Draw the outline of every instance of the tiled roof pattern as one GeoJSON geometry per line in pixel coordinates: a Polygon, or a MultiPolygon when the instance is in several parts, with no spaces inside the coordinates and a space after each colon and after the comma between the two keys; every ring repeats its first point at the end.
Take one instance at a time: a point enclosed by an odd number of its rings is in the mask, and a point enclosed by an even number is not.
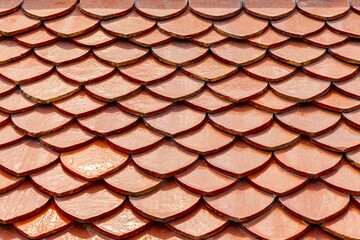
{"type": "Polygon", "coordinates": [[[0,2],[0,239],[65,239],[70,240],[93,239],[280,239],[360,239],[360,78],[358,73],[360,61],[360,1],[269,0],[230,0],[218,1],[196,0],[79,0],[48,1],[44,0],[9,0],[0,2]]]}

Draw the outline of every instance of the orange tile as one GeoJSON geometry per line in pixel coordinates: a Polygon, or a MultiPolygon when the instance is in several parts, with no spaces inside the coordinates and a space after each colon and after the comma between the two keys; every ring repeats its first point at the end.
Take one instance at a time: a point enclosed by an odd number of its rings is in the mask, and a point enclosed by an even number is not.
{"type": "Polygon", "coordinates": [[[249,13],[257,17],[272,20],[282,18],[290,14],[294,10],[296,5],[294,1],[288,0],[274,1],[268,1],[264,0],[260,1],[256,0],[244,0],[244,9],[249,13]]]}
{"type": "Polygon", "coordinates": [[[53,3],[55,2],[44,1],[38,2],[40,1],[32,0],[27,0],[23,2],[22,8],[24,11],[24,13],[30,17],[42,20],[47,20],[55,18],[60,17],[69,13],[76,7],[76,1],[74,0],[67,0],[59,2],[53,3]]]}
{"type": "Polygon", "coordinates": [[[187,9],[187,2],[184,0],[176,0],[169,2],[165,0],[154,1],[148,0],[136,0],[135,2],[135,6],[138,11],[143,15],[150,18],[158,20],[160,20],[172,18],[177,16],[183,12],[187,9]]]}
{"type": "Polygon", "coordinates": [[[320,3],[313,0],[301,0],[297,2],[297,4],[299,11],[308,16],[314,18],[325,20],[332,20],[340,18],[346,15],[350,9],[350,6],[348,1],[347,0],[343,0],[334,2],[320,2],[320,3]]]}
{"type": "Polygon", "coordinates": [[[80,2],[79,7],[80,5],[80,10],[85,14],[91,17],[98,18],[104,20],[112,18],[119,17],[131,11],[134,3],[134,0],[127,0],[119,2],[110,1],[102,0],[101,1],[97,0],[84,0],[80,2]]]}
{"type": "Polygon", "coordinates": [[[230,0],[222,1],[221,3],[214,1],[215,2],[203,0],[193,0],[189,2],[189,7],[191,11],[202,17],[212,19],[216,19],[220,20],[231,17],[237,14],[241,11],[242,3],[242,2],[235,0],[230,0]]]}
{"type": "MultiPolygon", "coordinates": [[[[16,10],[20,4],[18,1],[16,1],[18,5],[12,6],[8,6],[8,8],[4,11],[6,12],[8,11],[13,14],[11,14],[5,15],[0,17],[0,34],[4,35],[5,36],[11,36],[30,31],[35,29],[41,25],[41,21],[28,17],[24,14],[22,10],[17,10],[16,12],[12,13],[15,9],[16,10]]],[[[12,3],[10,1],[9,5],[12,3]]]]}
{"type": "Polygon", "coordinates": [[[1,50],[2,54],[0,57],[0,65],[1,65],[14,61],[18,60],[30,54],[31,49],[27,47],[23,46],[12,40],[4,40],[0,42],[0,52],[1,50]]]}

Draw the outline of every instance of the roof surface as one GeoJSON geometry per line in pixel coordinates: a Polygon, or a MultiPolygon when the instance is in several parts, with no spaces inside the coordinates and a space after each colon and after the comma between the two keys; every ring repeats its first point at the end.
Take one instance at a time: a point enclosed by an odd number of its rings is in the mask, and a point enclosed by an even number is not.
{"type": "Polygon", "coordinates": [[[195,239],[212,237],[216,239],[333,239],[339,238],[360,239],[360,77],[358,73],[360,60],[360,1],[331,1],[299,0],[296,4],[289,0],[252,0],[192,1],[176,0],[120,0],[82,0],[78,3],[74,0],[49,1],[45,0],[0,0],[0,215],[0,239],[109,239],[113,238],[152,239],[195,239]]]}

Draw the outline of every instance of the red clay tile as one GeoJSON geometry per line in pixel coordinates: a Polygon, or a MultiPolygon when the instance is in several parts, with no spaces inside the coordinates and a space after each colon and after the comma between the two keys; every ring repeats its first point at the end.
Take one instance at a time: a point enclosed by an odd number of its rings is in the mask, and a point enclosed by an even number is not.
{"type": "Polygon", "coordinates": [[[19,35],[16,35],[13,39],[22,45],[29,47],[39,47],[51,44],[59,40],[59,37],[56,36],[50,33],[42,26],[41,26],[36,29],[19,35]]]}
{"type": "Polygon", "coordinates": [[[22,8],[25,14],[30,17],[42,20],[47,20],[59,17],[69,13],[70,12],[76,7],[76,0],[67,0],[58,2],[54,2],[43,0],[24,0],[23,5],[22,3],[22,8]]]}
{"type": "Polygon", "coordinates": [[[35,29],[41,25],[41,21],[27,17],[23,12],[22,10],[17,10],[16,12],[4,16],[0,16],[0,34],[4,35],[5,36],[13,36],[22,33],[30,31],[35,29]]]}
{"type": "Polygon", "coordinates": [[[197,111],[185,105],[178,105],[163,113],[150,117],[144,119],[145,125],[150,128],[158,132],[163,135],[170,137],[175,137],[192,131],[197,129],[204,123],[206,115],[202,112],[197,111]]]}
{"type": "Polygon", "coordinates": [[[129,41],[116,41],[116,42],[106,46],[99,48],[94,49],[93,51],[96,57],[97,57],[101,60],[106,63],[117,67],[122,66],[129,65],[137,62],[145,58],[149,50],[150,49],[143,48],[128,42],[129,41]]]}
{"type": "Polygon", "coordinates": [[[273,21],[271,23],[274,28],[281,33],[287,35],[291,37],[299,38],[303,38],[308,36],[319,32],[324,28],[326,22],[315,19],[310,18],[300,13],[296,10],[291,14],[291,15],[285,18],[279,20],[273,21]]]}
{"type": "Polygon", "coordinates": [[[240,222],[248,221],[265,213],[271,207],[275,197],[271,195],[259,190],[246,182],[241,182],[234,187],[226,191],[215,196],[208,197],[204,197],[204,200],[207,206],[213,211],[233,221],[240,222]]]}
{"type": "Polygon", "coordinates": [[[354,12],[360,13],[360,4],[359,0],[352,0],[350,3],[351,7],[354,12]]]}
{"type": "Polygon", "coordinates": [[[129,38],[141,35],[149,32],[155,27],[156,23],[155,21],[151,20],[140,15],[135,11],[133,11],[122,17],[109,20],[105,21],[101,21],[101,25],[104,29],[106,31],[114,35],[126,38],[129,38]]]}
{"type": "Polygon", "coordinates": [[[357,42],[353,40],[350,40],[350,41],[346,43],[339,46],[335,47],[329,49],[329,53],[339,59],[349,63],[356,64],[360,64],[360,51],[358,50],[360,46],[360,44],[357,42]]]}
{"type": "Polygon", "coordinates": [[[153,239],[172,240],[185,240],[186,238],[179,235],[171,231],[166,227],[162,224],[154,223],[156,224],[153,224],[145,230],[138,234],[128,239],[131,239],[129,240],[148,239],[153,239]]]}
{"type": "Polygon", "coordinates": [[[345,123],[341,121],[336,128],[322,135],[312,138],[312,141],[319,146],[332,151],[339,152],[349,152],[356,149],[360,146],[360,136],[358,130],[355,129],[349,126],[345,123]]]}
{"type": "Polygon", "coordinates": [[[116,192],[126,195],[137,196],[145,194],[152,191],[158,187],[164,182],[163,180],[149,175],[144,173],[137,168],[132,162],[125,164],[127,165],[115,173],[104,178],[104,182],[106,183],[107,187],[111,189],[116,192]]]}
{"type": "Polygon", "coordinates": [[[99,24],[99,20],[88,17],[86,15],[82,14],[78,7],[74,7],[76,8],[70,13],[62,17],[47,21],[44,24],[45,28],[51,33],[63,38],[70,38],[78,36],[86,33],[96,28],[99,24]]]}
{"type": "Polygon", "coordinates": [[[221,239],[234,240],[238,239],[245,240],[251,240],[252,238],[241,229],[238,225],[234,223],[230,223],[226,228],[217,234],[212,236],[213,237],[207,238],[210,240],[217,240],[221,239]]]}
{"type": "Polygon", "coordinates": [[[37,172],[46,168],[57,160],[59,156],[59,154],[48,149],[43,146],[35,140],[26,140],[10,147],[0,149],[0,164],[2,168],[13,175],[18,176],[25,176],[37,172]],[[8,157],[11,156],[11,159],[8,157]]]}
{"type": "Polygon", "coordinates": [[[147,117],[158,114],[165,111],[169,109],[173,106],[173,103],[168,101],[163,100],[155,97],[145,91],[141,91],[141,92],[129,97],[129,98],[124,99],[117,102],[120,108],[123,110],[132,114],[138,115],[142,117],[147,117]]]}
{"type": "Polygon", "coordinates": [[[301,0],[297,2],[297,6],[300,12],[310,17],[325,20],[332,20],[340,18],[346,15],[350,9],[350,6],[348,0],[334,1],[319,2],[315,0],[301,0]]]}
{"type": "Polygon", "coordinates": [[[212,47],[210,49],[216,58],[217,58],[224,62],[238,66],[244,66],[249,65],[262,59],[266,55],[266,51],[262,49],[254,47],[246,43],[238,42],[230,40],[212,47]]]}
{"type": "Polygon", "coordinates": [[[138,117],[122,112],[118,107],[108,107],[101,111],[92,115],[84,117],[77,119],[79,124],[88,131],[98,136],[104,136],[112,134],[126,130],[136,125],[138,121],[138,117]]]}
{"type": "Polygon", "coordinates": [[[91,224],[95,229],[104,234],[114,238],[121,238],[121,239],[129,237],[147,228],[147,227],[153,223],[149,219],[144,218],[131,209],[131,204],[126,203],[118,212],[108,217],[95,222],[91,224]]]}
{"type": "MultiPolygon", "coordinates": [[[[15,230],[12,226],[13,225],[0,225],[0,239],[4,239],[8,238],[14,240],[26,240],[26,238],[15,230]]],[[[22,1],[23,0],[19,1],[22,2],[22,1]]]]}
{"type": "Polygon", "coordinates": [[[42,78],[50,74],[53,70],[53,66],[45,63],[36,58],[34,54],[32,54],[22,59],[5,65],[0,66],[0,76],[16,84],[21,84],[37,80],[42,78]]]}
{"type": "Polygon", "coordinates": [[[356,24],[353,24],[360,20],[360,15],[352,11],[350,11],[345,17],[332,21],[328,22],[328,24],[329,28],[336,32],[346,35],[346,36],[358,38],[360,35],[360,31],[356,24]]]}
{"type": "Polygon", "coordinates": [[[245,41],[255,46],[263,48],[272,48],[280,45],[285,42],[289,40],[289,37],[282,35],[275,31],[274,30],[272,27],[268,27],[262,34],[252,37],[245,41]]]}
{"type": "Polygon", "coordinates": [[[1,65],[14,61],[18,60],[30,54],[31,49],[21,45],[16,42],[12,40],[4,40],[0,41],[0,52],[1,50],[2,54],[0,57],[0,65],[1,65]]]}
{"type": "Polygon", "coordinates": [[[262,190],[269,192],[278,196],[285,196],[292,192],[300,189],[308,182],[307,178],[297,175],[287,171],[281,167],[272,160],[265,168],[258,172],[248,177],[248,180],[253,184],[262,190]]]}
{"type": "MultiPolygon", "coordinates": [[[[26,179],[13,176],[2,170],[0,170],[0,193],[4,193],[9,191],[16,187],[20,184],[26,179]]],[[[1,229],[0,232],[1,233],[1,229]]],[[[1,235],[0,236],[1,238],[1,235]]]]}
{"type": "Polygon", "coordinates": [[[52,204],[43,211],[31,217],[21,221],[14,223],[13,226],[21,233],[25,236],[31,239],[37,239],[45,237],[62,230],[68,228],[72,223],[72,221],[64,216],[56,209],[55,204],[52,204]]]}
{"type": "Polygon", "coordinates": [[[320,227],[312,225],[309,229],[299,240],[315,240],[319,239],[328,240],[336,240],[337,238],[325,232],[320,227]]]}
{"type": "Polygon", "coordinates": [[[116,171],[127,163],[128,155],[113,149],[109,147],[107,143],[101,140],[98,140],[84,147],[65,153],[61,153],[60,158],[64,168],[73,174],[83,179],[92,181],[99,179],[116,171]]]}
{"type": "Polygon", "coordinates": [[[356,110],[348,113],[343,113],[343,118],[345,121],[347,123],[352,126],[356,128],[360,128],[360,110],[356,110]]]}
{"type": "Polygon", "coordinates": [[[23,0],[8,0],[10,1],[2,2],[0,5],[0,16],[3,15],[9,14],[14,12],[18,9],[19,9],[21,5],[23,0]]]}
{"type": "Polygon", "coordinates": [[[118,38],[106,32],[101,28],[100,27],[86,34],[75,37],[70,39],[70,40],[81,46],[90,47],[101,47],[112,43],[116,41],[117,39],[118,38]]]}
{"type": "Polygon", "coordinates": [[[243,67],[243,71],[250,76],[256,78],[260,80],[271,82],[278,82],[284,80],[288,78],[297,72],[295,68],[291,66],[281,63],[268,56],[267,56],[262,59],[262,60],[251,65],[243,67]]]}
{"type": "Polygon", "coordinates": [[[81,12],[82,12],[87,15],[94,18],[99,18],[104,20],[116,17],[119,17],[131,11],[134,3],[134,0],[123,0],[119,2],[119,1],[104,0],[98,1],[100,0],[82,0],[79,5],[80,7],[81,12]]]}
{"type": "Polygon", "coordinates": [[[230,77],[223,80],[214,83],[210,83],[207,85],[209,89],[217,95],[225,99],[235,102],[243,102],[256,97],[259,96],[266,91],[267,85],[266,81],[260,81],[250,77],[242,72],[238,72],[238,73],[230,77]]]}
{"type": "Polygon", "coordinates": [[[143,15],[147,17],[152,18],[156,20],[160,20],[172,18],[180,14],[186,10],[187,8],[187,1],[183,0],[175,0],[168,2],[170,1],[162,0],[155,1],[147,0],[136,0],[135,3],[136,10],[143,15]]]}
{"type": "Polygon", "coordinates": [[[191,166],[198,158],[198,156],[182,150],[172,141],[165,141],[157,146],[143,153],[137,154],[132,155],[134,162],[140,169],[149,174],[158,177],[163,178],[167,178],[182,172],[191,166]]]}
{"type": "Polygon", "coordinates": [[[201,18],[187,10],[180,15],[174,18],[158,22],[157,25],[159,28],[159,30],[173,37],[182,39],[186,39],[194,37],[202,34],[210,30],[212,26],[212,22],[201,18]]]}
{"type": "Polygon", "coordinates": [[[156,133],[146,128],[144,124],[140,123],[138,125],[131,129],[125,132],[107,137],[108,143],[113,147],[127,153],[137,153],[142,152],[148,150],[152,148],[163,140],[163,136],[156,133]]]}
{"type": "Polygon", "coordinates": [[[8,82],[10,81],[5,80],[0,77],[0,97],[2,97],[11,93],[15,91],[16,90],[16,86],[15,84],[8,82]]]}
{"type": "Polygon", "coordinates": [[[88,240],[92,239],[97,240],[111,240],[111,239],[101,234],[88,225],[84,224],[76,224],[71,227],[65,230],[51,236],[46,239],[51,240],[70,240],[68,239],[75,240],[88,240]]]}
{"type": "Polygon", "coordinates": [[[233,141],[235,137],[226,133],[222,132],[218,130],[208,123],[205,123],[201,128],[194,131],[181,136],[174,139],[180,146],[189,151],[194,153],[199,154],[205,155],[218,152],[228,147],[233,141]]]}
{"type": "Polygon", "coordinates": [[[275,158],[280,165],[289,170],[297,174],[310,178],[316,178],[332,171],[337,167],[340,161],[342,156],[340,154],[324,150],[323,148],[320,148],[310,142],[306,140],[302,139],[297,143],[288,148],[284,149],[274,152],[275,158]]]}
{"type": "Polygon", "coordinates": [[[79,86],[65,81],[59,77],[56,73],[54,73],[40,80],[33,82],[21,85],[21,89],[23,94],[28,98],[38,103],[46,104],[66,98],[72,95],[81,89],[79,86]]]}
{"type": "Polygon", "coordinates": [[[226,36],[222,35],[217,32],[212,28],[211,30],[201,35],[190,39],[190,41],[202,46],[207,47],[215,45],[222,42],[226,40],[227,38],[226,36]]]}
{"type": "Polygon", "coordinates": [[[358,168],[360,168],[360,152],[358,148],[357,150],[355,150],[346,154],[347,161],[348,159],[349,161],[352,165],[353,165],[358,168]]]}
{"type": "Polygon", "coordinates": [[[175,73],[176,69],[175,67],[169,66],[162,63],[157,60],[152,56],[148,56],[145,60],[141,61],[129,66],[122,67],[119,69],[121,74],[126,78],[130,80],[144,85],[151,84],[163,81],[171,76],[175,73]]]}
{"type": "Polygon", "coordinates": [[[90,95],[94,97],[103,101],[111,102],[117,100],[125,98],[134,94],[141,90],[141,86],[133,82],[129,81],[125,79],[117,72],[115,74],[108,78],[102,81],[89,84],[85,85],[84,90],[90,95]]]}
{"type": "Polygon", "coordinates": [[[186,213],[193,211],[197,204],[200,200],[200,196],[182,189],[179,185],[172,181],[170,181],[163,186],[147,194],[137,197],[129,196],[130,202],[137,211],[142,215],[146,217],[157,221],[166,222],[184,215],[186,213]]]}
{"type": "Polygon", "coordinates": [[[163,82],[157,84],[149,85],[145,88],[152,93],[151,94],[163,99],[170,101],[181,101],[192,96],[197,94],[203,89],[205,85],[203,81],[199,81],[186,75],[181,71],[176,71],[175,75],[163,82]]]}
{"type": "Polygon", "coordinates": [[[241,1],[233,0],[228,0],[220,2],[215,1],[197,0],[191,0],[189,3],[189,7],[191,11],[202,17],[212,19],[224,20],[223,19],[231,17],[237,14],[241,11],[242,3],[241,1]]]}
{"type": "Polygon", "coordinates": [[[347,95],[353,98],[360,99],[360,76],[358,75],[356,75],[356,76],[346,81],[334,83],[333,85],[335,89],[343,94],[347,95]]]}
{"type": "Polygon", "coordinates": [[[9,123],[1,127],[0,128],[0,147],[5,147],[10,146],[23,140],[26,138],[26,135],[16,129],[12,123],[9,123]]]}
{"type": "Polygon", "coordinates": [[[42,136],[38,139],[42,144],[54,150],[59,152],[75,150],[76,149],[84,146],[88,144],[93,140],[95,136],[83,130],[76,124],[72,124],[71,126],[60,131],[49,134],[42,136]]]}
{"type": "Polygon", "coordinates": [[[60,163],[51,166],[40,172],[31,175],[30,178],[32,182],[36,187],[42,191],[47,193],[53,196],[58,197],[66,196],[80,191],[89,185],[90,183],[81,179],[77,178],[73,176],[63,169],[60,163]]]}
{"type": "Polygon", "coordinates": [[[316,99],[313,103],[323,108],[338,112],[350,112],[355,110],[359,108],[360,106],[360,101],[357,99],[352,98],[344,95],[336,91],[331,89],[328,93],[320,98],[316,99]]]}
{"type": "Polygon", "coordinates": [[[292,0],[285,0],[275,1],[275,2],[263,0],[264,1],[252,0],[245,0],[244,3],[244,8],[246,12],[257,17],[271,20],[278,19],[282,18],[292,13],[296,6],[294,1],[292,0]]]}
{"type": "Polygon", "coordinates": [[[4,126],[5,124],[9,122],[10,118],[10,115],[6,114],[7,113],[0,112],[0,126],[4,126]]]}
{"type": "Polygon", "coordinates": [[[205,161],[201,161],[192,168],[176,176],[175,178],[179,183],[180,185],[194,193],[201,194],[202,196],[215,195],[224,191],[228,189],[236,183],[237,179],[222,174],[214,170],[205,163],[205,161]],[[208,181],[204,181],[205,178],[208,181]]]}
{"type": "Polygon", "coordinates": [[[60,198],[56,198],[54,200],[60,211],[63,214],[67,217],[81,222],[90,222],[98,220],[103,218],[111,214],[121,207],[125,200],[125,196],[117,194],[109,190],[102,184],[98,183],[93,185],[86,189],[73,195],[68,196],[60,198]]]}
{"type": "Polygon", "coordinates": [[[269,90],[268,89],[265,93],[258,97],[254,99],[249,101],[250,104],[256,107],[269,112],[276,113],[281,113],[286,112],[297,107],[299,104],[293,101],[283,98],[279,97],[269,90]]]}
{"type": "Polygon", "coordinates": [[[241,141],[236,141],[234,145],[225,150],[221,152],[210,155],[204,156],[209,165],[215,169],[226,174],[237,178],[241,178],[249,175],[258,171],[264,167],[269,161],[271,156],[271,152],[267,152],[254,148],[247,144],[241,141]]]}
{"type": "MultiPolygon", "coordinates": [[[[56,68],[60,76],[66,80],[73,82],[77,84],[83,84],[95,82],[105,79],[109,77],[114,74],[115,68],[99,61],[94,56],[90,55],[89,57],[78,62],[73,63],[62,66],[59,66],[56,68]]],[[[1,68],[0,73],[1,75],[1,68]]]]}
{"type": "Polygon", "coordinates": [[[152,47],[164,44],[171,41],[172,39],[171,37],[164,33],[160,32],[158,28],[154,28],[153,30],[149,32],[139,36],[134,37],[129,39],[129,41],[133,42],[141,46],[146,47],[152,47]]]}
{"type": "Polygon", "coordinates": [[[297,71],[295,75],[286,80],[280,82],[274,83],[270,83],[270,87],[276,94],[297,102],[310,102],[316,99],[325,94],[329,89],[331,84],[329,81],[325,81],[315,78],[309,76],[305,74],[301,71],[297,71]]]}
{"type": "Polygon", "coordinates": [[[327,48],[334,47],[342,44],[346,42],[348,39],[346,36],[335,33],[331,31],[327,28],[324,28],[324,30],[314,35],[305,38],[304,41],[318,47],[327,48]]]}
{"type": "Polygon", "coordinates": [[[156,58],[163,62],[174,66],[179,67],[191,64],[205,57],[207,53],[208,49],[197,45],[192,43],[188,41],[172,41],[166,44],[155,47],[152,47],[152,52],[156,58]]]}

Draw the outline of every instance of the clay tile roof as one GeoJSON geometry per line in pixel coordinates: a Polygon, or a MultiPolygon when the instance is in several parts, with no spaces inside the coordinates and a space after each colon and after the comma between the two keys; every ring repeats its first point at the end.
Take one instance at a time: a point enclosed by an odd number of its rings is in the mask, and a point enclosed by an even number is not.
{"type": "Polygon", "coordinates": [[[0,1],[0,240],[21,239],[85,240],[132,239],[339,239],[360,239],[360,0],[226,0],[220,1],[198,0],[9,0],[0,1]]]}

